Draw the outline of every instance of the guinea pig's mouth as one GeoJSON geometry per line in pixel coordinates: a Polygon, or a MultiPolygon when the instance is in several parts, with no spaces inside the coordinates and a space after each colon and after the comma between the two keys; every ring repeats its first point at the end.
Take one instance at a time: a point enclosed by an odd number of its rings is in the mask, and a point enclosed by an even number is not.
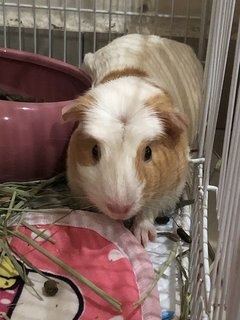
{"type": "Polygon", "coordinates": [[[136,213],[136,211],[134,207],[134,204],[120,205],[113,203],[107,203],[109,202],[105,203],[103,212],[108,216],[113,219],[116,220],[127,220],[133,217],[136,213]]]}

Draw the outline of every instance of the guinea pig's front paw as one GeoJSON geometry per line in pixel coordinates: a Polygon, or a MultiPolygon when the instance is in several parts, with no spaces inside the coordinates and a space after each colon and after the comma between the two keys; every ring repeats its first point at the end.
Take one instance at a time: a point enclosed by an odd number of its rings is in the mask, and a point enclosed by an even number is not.
{"type": "Polygon", "coordinates": [[[156,230],[154,224],[148,219],[140,217],[135,217],[133,223],[132,227],[132,231],[135,236],[140,243],[145,247],[146,247],[149,241],[154,241],[156,238],[156,230]]]}

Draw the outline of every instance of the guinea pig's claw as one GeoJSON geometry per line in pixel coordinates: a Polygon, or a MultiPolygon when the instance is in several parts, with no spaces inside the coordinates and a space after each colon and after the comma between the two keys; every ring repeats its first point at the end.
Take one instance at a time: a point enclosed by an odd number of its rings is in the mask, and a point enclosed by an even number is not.
{"type": "Polygon", "coordinates": [[[145,247],[146,247],[149,241],[154,241],[156,238],[156,230],[152,222],[146,219],[141,220],[137,219],[134,219],[133,225],[132,227],[132,231],[135,236],[140,243],[145,247]]]}

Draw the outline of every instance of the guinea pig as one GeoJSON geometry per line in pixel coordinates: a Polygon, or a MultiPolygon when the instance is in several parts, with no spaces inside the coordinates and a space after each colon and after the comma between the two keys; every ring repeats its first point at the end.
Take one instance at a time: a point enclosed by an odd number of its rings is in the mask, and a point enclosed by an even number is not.
{"type": "Polygon", "coordinates": [[[154,222],[159,213],[163,214],[174,208],[184,188],[188,172],[190,147],[196,142],[200,112],[200,105],[202,74],[202,67],[192,49],[187,45],[155,36],[147,36],[134,34],[120,37],[95,53],[86,55],[84,61],[84,69],[88,71],[93,80],[93,87],[82,96],[78,97],[73,104],[63,109],[63,120],[68,121],[78,121],[78,125],[69,142],[67,158],[67,175],[70,188],[75,196],[85,200],[85,205],[94,205],[99,211],[116,220],[126,220],[133,218],[132,231],[139,241],[145,246],[156,237],[154,222]]]}

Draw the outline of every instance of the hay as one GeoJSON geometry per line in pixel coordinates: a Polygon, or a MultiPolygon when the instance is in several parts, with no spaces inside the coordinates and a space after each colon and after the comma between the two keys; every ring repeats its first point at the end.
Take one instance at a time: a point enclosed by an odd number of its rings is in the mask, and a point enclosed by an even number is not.
{"type": "MultiPolygon", "coordinates": [[[[76,203],[71,196],[66,183],[65,174],[63,173],[48,180],[26,182],[8,183],[4,183],[0,184],[0,243],[1,261],[7,256],[25,283],[34,289],[33,284],[27,275],[24,265],[28,266],[41,274],[41,271],[37,268],[25,257],[24,257],[11,247],[11,238],[16,237],[24,241],[40,252],[50,260],[57,264],[75,278],[86,285],[98,295],[111,304],[116,310],[121,310],[121,303],[108,294],[82,275],[71,268],[62,261],[37,244],[34,240],[20,232],[17,228],[22,225],[32,230],[37,236],[54,243],[54,240],[43,233],[46,230],[40,231],[26,223],[23,219],[22,213],[27,211],[36,212],[46,212],[50,209],[62,207],[76,209],[76,203]],[[18,262],[17,258],[23,263],[22,265],[18,262]]],[[[35,291],[37,296],[41,301],[42,297],[35,291]]]]}
{"type": "MultiPolygon", "coordinates": [[[[67,186],[65,172],[46,180],[42,180],[26,182],[8,182],[0,184],[0,244],[1,260],[5,256],[7,256],[25,283],[34,289],[31,281],[28,277],[24,265],[25,265],[47,278],[28,259],[17,252],[11,246],[11,237],[17,237],[27,243],[47,257],[52,261],[60,266],[71,275],[86,285],[105,300],[109,302],[115,309],[121,310],[121,303],[99,288],[82,275],[71,268],[40,246],[35,241],[38,236],[54,244],[54,239],[45,235],[45,230],[41,231],[25,222],[23,218],[23,213],[29,211],[38,213],[41,212],[47,212],[55,208],[65,208],[74,210],[81,209],[91,209],[89,208],[84,208],[79,205],[80,201],[72,196],[67,186]],[[36,233],[36,239],[31,239],[22,233],[17,229],[21,224],[36,233]],[[23,263],[21,265],[17,259],[23,263]]],[[[189,282],[185,271],[181,264],[181,260],[179,255],[177,256],[180,240],[177,234],[169,232],[160,232],[157,236],[164,236],[172,240],[175,244],[173,249],[164,263],[155,272],[155,279],[148,287],[143,295],[134,305],[136,307],[143,303],[150,294],[161,277],[165,277],[164,272],[175,259],[179,266],[182,282],[182,294],[181,298],[182,312],[181,319],[187,319],[189,308],[189,282]]],[[[177,205],[177,209],[180,209],[187,205],[193,204],[193,200],[183,200],[177,205]]],[[[66,216],[66,214],[57,219],[55,223],[66,216]]],[[[35,291],[37,297],[41,300],[43,298],[35,291]]]]}

